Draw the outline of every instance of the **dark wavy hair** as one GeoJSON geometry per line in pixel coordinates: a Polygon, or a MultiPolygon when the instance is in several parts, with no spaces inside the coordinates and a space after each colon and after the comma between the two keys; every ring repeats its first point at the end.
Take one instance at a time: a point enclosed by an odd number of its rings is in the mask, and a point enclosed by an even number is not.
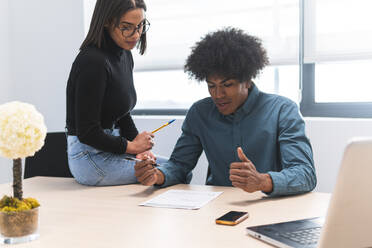
{"type": "MultiPolygon", "coordinates": [[[[118,26],[121,18],[125,13],[132,9],[141,8],[147,10],[145,2],[142,0],[97,0],[90,25],[88,33],[80,48],[82,50],[89,46],[95,46],[99,48],[105,45],[106,39],[105,41],[104,33],[105,25],[113,25],[118,26]]],[[[146,33],[141,35],[140,40],[137,46],[141,55],[143,55],[146,49],[147,45],[146,33]]]]}
{"type": "Polygon", "coordinates": [[[184,67],[184,71],[188,74],[190,78],[194,78],[198,81],[204,81],[210,76],[219,76],[238,80],[241,82],[249,81],[257,76],[258,74],[269,62],[266,51],[263,47],[259,38],[245,34],[242,30],[230,27],[218,31],[210,33],[204,37],[192,47],[192,51],[188,58],[184,67]]]}

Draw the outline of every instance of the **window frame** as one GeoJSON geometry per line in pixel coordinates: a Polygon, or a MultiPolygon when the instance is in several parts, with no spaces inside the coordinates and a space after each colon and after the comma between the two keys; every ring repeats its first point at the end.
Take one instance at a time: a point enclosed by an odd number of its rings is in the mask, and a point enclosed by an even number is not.
{"type": "Polygon", "coordinates": [[[185,116],[188,110],[188,109],[179,108],[175,109],[170,109],[172,108],[166,109],[158,109],[154,108],[154,109],[145,108],[143,109],[135,109],[131,111],[131,115],[143,116],[148,115],[160,116],[169,115],[181,116],[185,116]]]}
{"type": "Polygon", "coordinates": [[[316,64],[312,63],[310,64],[303,64],[303,70],[302,99],[300,103],[300,110],[303,116],[308,117],[328,117],[351,118],[372,118],[372,102],[345,102],[319,103],[315,102],[315,76],[316,64]]]}
{"type": "Polygon", "coordinates": [[[341,102],[321,103],[315,102],[315,77],[316,63],[304,63],[305,27],[305,0],[300,0],[299,8],[300,26],[299,62],[300,70],[300,82],[301,100],[299,104],[301,114],[305,117],[325,117],[348,118],[372,118],[372,102],[341,102]]]}

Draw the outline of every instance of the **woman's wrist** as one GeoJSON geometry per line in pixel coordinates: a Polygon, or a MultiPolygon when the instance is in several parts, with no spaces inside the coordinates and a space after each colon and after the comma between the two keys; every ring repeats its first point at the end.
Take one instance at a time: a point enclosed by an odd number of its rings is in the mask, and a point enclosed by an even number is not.
{"type": "Polygon", "coordinates": [[[139,152],[136,152],[135,147],[135,146],[134,142],[128,141],[127,142],[126,153],[132,154],[136,154],[139,152]]]}

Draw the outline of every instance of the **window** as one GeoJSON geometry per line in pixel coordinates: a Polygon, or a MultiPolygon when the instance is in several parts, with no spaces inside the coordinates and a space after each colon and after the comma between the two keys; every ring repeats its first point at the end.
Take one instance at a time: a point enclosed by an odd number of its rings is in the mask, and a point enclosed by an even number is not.
{"type": "Polygon", "coordinates": [[[368,72],[372,69],[372,60],[365,60],[363,61],[345,61],[329,63],[317,63],[315,73],[315,102],[319,103],[336,102],[372,102],[372,74],[368,72]]]}
{"type": "MultiPolygon", "coordinates": [[[[180,114],[185,114],[186,110],[196,101],[209,96],[206,82],[198,82],[188,79],[186,74],[181,70],[160,70],[158,71],[140,71],[134,73],[135,86],[137,93],[137,103],[135,113],[140,114],[152,113],[167,114],[165,113],[180,114]]],[[[298,101],[299,92],[298,89],[298,77],[299,69],[297,65],[269,66],[263,70],[262,74],[255,80],[256,85],[263,91],[268,92],[277,92],[290,98],[294,101],[298,101]]]]}
{"type": "Polygon", "coordinates": [[[370,12],[372,8],[372,1],[364,0],[305,0],[304,5],[304,33],[303,96],[301,104],[301,111],[306,116],[351,117],[372,117],[372,77],[369,72],[372,65],[372,24],[372,16],[370,12]]]}
{"type": "Polygon", "coordinates": [[[134,73],[134,80],[137,93],[137,101],[136,110],[141,110],[141,112],[153,112],[157,110],[158,112],[171,111],[176,109],[184,111],[176,111],[181,114],[184,114],[189,107],[196,101],[208,96],[208,91],[205,83],[199,83],[188,79],[186,74],[181,70],[160,70],[158,71],[142,71],[134,73]]]}
{"type": "Polygon", "coordinates": [[[176,1],[168,0],[152,0],[146,2],[148,9],[146,14],[151,23],[151,27],[148,33],[148,48],[144,56],[140,56],[137,52],[133,52],[135,64],[134,80],[138,95],[138,100],[134,113],[177,113],[184,114],[194,101],[209,96],[205,82],[199,83],[189,80],[183,70],[183,66],[190,52],[193,45],[209,32],[229,26],[240,28],[251,34],[261,38],[268,53],[271,65],[267,67],[255,81],[259,88],[264,91],[282,94],[298,102],[299,78],[298,74],[299,14],[297,0],[248,1],[244,0],[234,0],[227,5],[225,1],[217,0],[180,0],[176,1]]]}

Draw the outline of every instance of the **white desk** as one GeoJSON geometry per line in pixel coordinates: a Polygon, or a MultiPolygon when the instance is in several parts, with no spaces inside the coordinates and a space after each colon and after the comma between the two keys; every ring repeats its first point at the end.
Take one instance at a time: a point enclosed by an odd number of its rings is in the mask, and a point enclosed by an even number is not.
{"type": "MultiPolygon", "coordinates": [[[[40,237],[37,241],[13,246],[18,248],[25,247],[51,247],[58,248],[89,247],[93,248],[122,247],[133,247],[137,248],[148,247],[183,247],[187,248],[202,247],[245,247],[272,247],[247,235],[244,227],[325,215],[330,198],[330,194],[322,193],[310,193],[298,196],[275,198],[263,198],[264,194],[259,192],[250,194],[233,187],[223,187],[188,185],[178,185],[163,189],[157,189],[140,185],[133,185],[106,187],[91,187],[79,185],[74,179],[62,178],[35,177],[24,181],[24,197],[35,197],[41,202],[40,217],[40,237]],[[219,197],[198,210],[189,210],[143,207],[137,205],[169,189],[185,189],[211,191],[224,191],[219,197]],[[215,225],[214,219],[231,210],[246,211],[250,212],[250,217],[236,226],[215,225]]],[[[12,194],[11,184],[1,184],[0,189],[0,194],[12,194]]]]}

